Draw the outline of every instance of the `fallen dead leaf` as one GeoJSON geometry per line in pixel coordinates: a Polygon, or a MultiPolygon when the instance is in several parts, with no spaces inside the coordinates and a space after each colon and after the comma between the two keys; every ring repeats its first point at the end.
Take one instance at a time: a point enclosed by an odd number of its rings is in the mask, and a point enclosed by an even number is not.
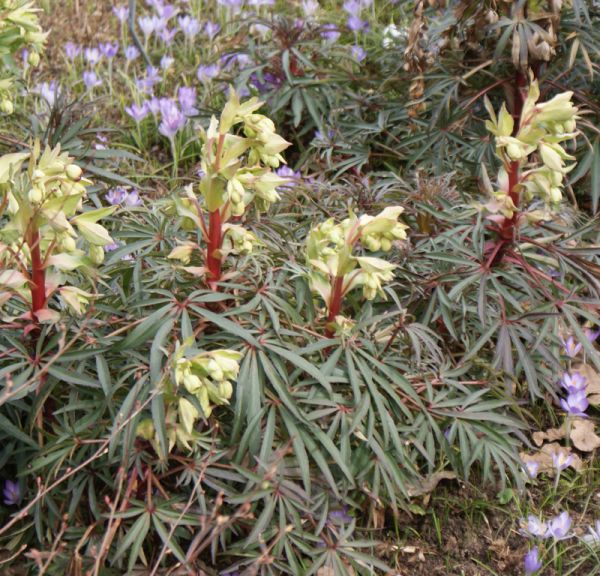
{"type": "Polygon", "coordinates": [[[589,403],[593,405],[600,405],[600,376],[590,365],[584,364],[578,364],[573,367],[573,371],[577,371],[581,373],[581,375],[585,377],[587,382],[586,390],[589,403]]]}
{"type": "Polygon", "coordinates": [[[532,438],[534,442],[537,446],[541,446],[546,441],[553,442],[557,440],[563,439],[566,435],[566,431],[564,425],[560,428],[551,428],[545,431],[537,431],[532,434],[532,438]]]}
{"type": "Polygon", "coordinates": [[[575,447],[579,450],[587,452],[590,452],[599,447],[600,447],[600,437],[595,432],[595,424],[590,420],[582,418],[578,418],[573,421],[570,433],[570,437],[575,447]]]}
{"type": "MultiPolygon", "coordinates": [[[[523,462],[536,462],[539,464],[539,468],[538,472],[547,474],[550,476],[554,476],[556,472],[553,462],[552,456],[557,453],[561,452],[572,453],[571,447],[563,447],[557,442],[551,443],[541,447],[540,451],[534,454],[520,453],[520,456],[523,462]]],[[[577,454],[573,453],[573,459],[570,466],[578,472],[582,466],[582,460],[577,454]]]]}
{"type": "Polygon", "coordinates": [[[457,477],[454,472],[446,471],[442,471],[433,474],[424,479],[420,486],[411,485],[407,490],[409,497],[422,496],[430,493],[436,488],[440,481],[445,480],[453,480],[457,477]]]}

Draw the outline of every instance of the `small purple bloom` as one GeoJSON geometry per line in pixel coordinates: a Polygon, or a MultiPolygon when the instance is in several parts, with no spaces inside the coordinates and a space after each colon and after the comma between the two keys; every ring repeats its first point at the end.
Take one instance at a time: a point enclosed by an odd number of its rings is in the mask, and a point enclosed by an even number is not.
{"type": "Polygon", "coordinates": [[[128,7],[123,5],[124,6],[113,6],[112,10],[114,14],[121,23],[124,23],[127,19],[129,15],[129,12],[128,7]]]}
{"type": "Polygon", "coordinates": [[[301,6],[304,13],[305,17],[310,18],[314,16],[319,8],[319,4],[317,0],[303,0],[301,6]]]}
{"type": "Polygon", "coordinates": [[[590,343],[593,343],[600,335],[600,330],[595,331],[589,328],[587,328],[584,330],[586,337],[590,343]]]}
{"type": "Polygon", "coordinates": [[[148,100],[147,103],[148,110],[155,116],[157,116],[160,112],[160,99],[154,96],[148,100]]]}
{"type": "Polygon", "coordinates": [[[105,196],[105,200],[110,204],[114,206],[120,204],[126,199],[127,193],[125,189],[121,187],[116,187],[109,190],[105,196]]]}
{"type": "Polygon", "coordinates": [[[162,4],[162,3],[155,6],[158,16],[163,20],[167,21],[174,16],[177,10],[173,4],[162,4]]]}
{"type": "Polygon", "coordinates": [[[108,42],[99,44],[99,49],[103,56],[104,56],[108,59],[112,59],[116,56],[118,52],[119,46],[118,42],[113,43],[108,42]]]}
{"type": "Polygon", "coordinates": [[[586,416],[585,412],[589,405],[585,390],[581,390],[579,391],[570,393],[566,399],[561,399],[560,403],[563,409],[571,415],[574,416],[584,417],[586,416]]]}
{"type": "Polygon", "coordinates": [[[95,47],[90,48],[84,48],[84,55],[85,59],[91,66],[95,66],[102,59],[102,55],[99,49],[95,47]]]}
{"type": "Polygon", "coordinates": [[[60,89],[58,84],[56,80],[49,82],[51,83],[46,82],[38,84],[33,90],[33,92],[40,95],[47,103],[50,108],[52,108],[60,94],[60,89]]]}
{"type": "Polygon", "coordinates": [[[21,494],[20,487],[18,482],[14,482],[10,480],[6,480],[4,486],[3,490],[3,494],[4,504],[8,506],[17,505],[21,498],[21,494]]]}
{"type": "Polygon", "coordinates": [[[120,246],[117,242],[113,242],[104,246],[104,250],[107,252],[111,252],[117,250],[120,246]]]}
{"type": "Polygon", "coordinates": [[[568,535],[572,522],[568,512],[564,511],[559,515],[551,519],[548,523],[546,537],[551,537],[557,540],[565,539],[568,535]]]}
{"type": "Polygon", "coordinates": [[[170,101],[169,106],[165,104],[161,106],[161,122],[159,126],[159,132],[171,140],[176,134],[186,123],[186,118],[179,108],[176,103],[170,101]]]}
{"type": "Polygon", "coordinates": [[[559,473],[571,465],[573,461],[573,455],[562,450],[559,451],[552,454],[553,465],[559,473]]]}
{"type": "Polygon", "coordinates": [[[536,478],[539,470],[540,465],[538,462],[534,461],[529,461],[524,463],[524,468],[528,476],[533,479],[536,478]]]}
{"type": "Polygon", "coordinates": [[[328,521],[335,523],[347,523],[352,521],[353,517],[349,515],[349,508],[346,504],[341,509],[332,511],[328,515],[328,521]]]}
{"type": "Polygon", "coordinates": [[[354,60],[359,63],[363,61],[366,57],[366,52],[361,46],[355,45],[351,47],[351,54],[354,60]]]}
{"type": "Polygon", "coordinates": [[[369,27],[369,23],[363,20],[357,16],[352,15],[348,17],[346,24],[349,30],[355,32],[366,31],[369,27]]]}
{"type": "Polygon", "coordinates": [[[197,91],[195,87],[191,87],[181,86],[178,91],[178,101],[184,114],[187,116],[192,116],[198,114],[198,111],[195,107],[197,99],[197,91]]]}
{"type": "Polygon", "coordinates": [[[358,17],[362,9],[361,4],[359,0],[345,0],[342,6],[343,10],[346,11],[349,15],[358,17]]]}
{"type": "Polygon", "coordinates": [[[80,46],[72,42],[67,42],[64,47],[67,58],[72,61],[78,56],[80,55],[82,50],[80,46]]]}
{"type": "Polygon", "coordinates": [[[125,52],[125,57],[128,62],[132,61],[136,59],[140,56],[140,52],[139,51],[135,46],[131,45],[126,47],[125,52]]]}
{"type": "Polygon", "coordinates": [[[561,342],[563,346],[563,350],[568,357],[573,358],[578,354],[582,347],[581,343],[576,342],[572,335],[565,341],[562,337],[561,342]]]}
{"type": "Polygon", "coordinates": [[[165,71],[169,69],[173,64],[175,60],[174,58],[166,54],[164,55],[163,55],[160,62],[160,66],[163,71],[165,71]]]}
{"type": "Polygon", "coordinates": [[[219,75],[220,71],[220,67],[218,63],[213,63],[215,64],[203,65],[198,66],[197,75],[198,80],[206,84],[219,75]]]}
{"type": "Polygon", "coordinates": [[[298,185],[301,179],[300,171],[295,171],[286,165],[283,165],[274,171],[279,176],[288,179],[288,182],[279,186],[280,189],[291,189],[298,185]]]}
{"type": "Polygon", "coordinates": [[[525,572],[527,576],[531,576],[541,568],[542,564],[539,558],[538,547],[536,546],[531,549],[524,557],[524,564],[525,572]]]}
{"type": "Polygon", "coordinates": [[[224,6],[233,10],[234,11],[238,11],[240,8],[243,2],[243,0],[217,0],[219,5],[224,6]]]}
{"type": "Polygon", "coordinates": [[[570,393],[585,391],[587,384],[586,378],[579,372],[574,372],[570,374],[565,372],[560,382],[563,388],[567,390],[570,393]]]}
{"type": "Polygon", "coordinates": [[[126,194],[123,202],[125,206],[131,207],[135,207],[143,205],[143,203],[137,192],[134,190],[126,194]]]}
{"type": "Polygon", "coordinates": [[[530,515],[527,520],[523,533],[526,535],[535,537],[546,538],[547,536],[547,525],[543,522],[536,516],[530,515]]]}
{"type": "Polygon", "coordinates": [[[335,42],[340,36],[340,32],[335,24],[325,24],[322,28],[320,34],[322,38],[330,42],[335,42]]]}
{"type": "Polygon", "coordinates": [[[197,19],[187,15],[178,18],[179,28],[187,39],[192,39],[199,34],[201,28],[200,23],[197,19]]]}
{"type": "Polygon", "coordinates": [[[95,150],[102,150],[106,149],[106,145],[108,142],[108,138],[102,134],[98,133],[96,136],[97,140],[97,142],[93,144],[95,150]]]}
{"type": "Polygon", "coordinates": [[[89,71],[84,71],[82,76],[85,85],[88,90],[92,90],[94,87],[101,86],[102,82],[94,71],[88,70],[89,71]]]}
{"type": "Polygon", "coordinates": [[[205,25],[204,30],[210,40],[213,40],[214,38],[219,32],[221,28],[220,25],[211,21],[208,21],[205,25]]]}
{"type": "Polygon", "coordinates": [[[177,33],[177,29],[165,27],[164,29],[159,32],[159,36],[163,43],[168,45],[171,44],[175,37],[177,33]]]}
{"type": "Polygon", "coordinates": [[[129,107],[125,107],[126,113],[138,124],[146,118],[149,113],[148,105],[145,101],[142,105],[138,105],[134,103],[129,107]]]}
{"type": "Polygon", "coordinates": [[[155,22],[152,17],[146,16],[142,16],[138,18],[138,23],[141,30],[143,34],[146,39],[155,31],[155,22]]]}
{"type": "Polygon", "coordinates": [[[152,93],[154,86],[162,81],[162,77],[158,68],[151,66],[149,66],[146,71],[145,75],[142,79],[138,79],[136,82],[138,89],[146,93],[152,93]]]}
{"type": "Polygon", "coordinates": [[[595,524],[595,528],[591,527],[588,528],[589,534],[584,536],[583,535],[583,539],[587,544],[597,546],[600,544],[600,520],[596,520],[595,524]]]}

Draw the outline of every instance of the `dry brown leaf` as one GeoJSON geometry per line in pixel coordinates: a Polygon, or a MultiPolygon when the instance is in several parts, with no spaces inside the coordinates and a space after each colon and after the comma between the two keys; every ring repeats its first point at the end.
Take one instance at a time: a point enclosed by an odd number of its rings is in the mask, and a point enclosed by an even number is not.
{"type": "Polygon", "coordinates": [[[454,472],[446,471],[442,471],[433,474],[426,478],[424,480],[419,486],[411,485],[408,489],[408,495],[411,497],[420,496],[431,493],[436,488],[440,481],[445,480],[452,480],[456,479],[456,475],[454,472]]]}
{"type": "MultiPolygon", "coordinates": [[[[550,476],[554,476],[556,472],[553,462],[552,456],[557,453],[561,452],[572,453],[572,449],[569,447],[563,447],[557,441],[549,444],[545,444],[540,450],[540,451],[534,454],[520,453],[520,457],[524,463],[533,462],[537,462],[539,465],[538,473],[547,473],[550,476]]],[[[573,453],[573,459],[570,466],[578,472],[582,466],[582,460],[577,454],[573,453]]]]}
{"type": "Polygon", "coordinates": [[[546,432],[540,431],[534,432],[532,435],[532,439],[537,446],[541,446],[546,441],[553,442],[557,440],[563,439],[566,435],[564,424],[561,428],[551,428],[545,431],[546,432]]]}
{"type": "Polygon", "coordinates": [[[596,435],[594,423],[588,419],[578,418],[573,421],[570,433],[570,437],[575,447],[579,450],[587,452],[590,452],[599,447],[600,447],[600,437],[596,435]]]}

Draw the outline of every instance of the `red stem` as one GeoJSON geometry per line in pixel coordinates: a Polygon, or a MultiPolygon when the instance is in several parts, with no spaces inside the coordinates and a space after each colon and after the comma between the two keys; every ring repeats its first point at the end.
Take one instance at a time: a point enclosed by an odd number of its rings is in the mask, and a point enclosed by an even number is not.
{"type": "Polygon", "coordinates": [[[212,290],[216,290],[216,283],[221,279],[221,268],[222,262],[221,257],[218,253],[222,246],[222,220],[220,210],[218,209],[209,213],[209,222],[208,241],[206,261],[208,276],[208,284],[212,290]]]}
{"type": "Polygon", "coordinates": [[[32,314],[33,320],[37,322],[36,313],[45,307],[46,301],[46,293],[45,270],[41,255],[40,246],[41,237],[37,230],[29,235],[29,246],[31,255],[32,275],[31,273],[32,283],[31,287],[32,309],[32,314]]]}
{"type": "MultiPolygon", "coordinates": [[[[333,284],[331,297],[329,307],[329,313],[327,319],[327,325],[334,321],[336,316],[339,315],[341,308],[343,296],[343,288],[344,276],[336,276],[333,284]]],[[[329,325],[326,329],[326,336],[329,337],[333,336],[334,332],[329,325]]]]}

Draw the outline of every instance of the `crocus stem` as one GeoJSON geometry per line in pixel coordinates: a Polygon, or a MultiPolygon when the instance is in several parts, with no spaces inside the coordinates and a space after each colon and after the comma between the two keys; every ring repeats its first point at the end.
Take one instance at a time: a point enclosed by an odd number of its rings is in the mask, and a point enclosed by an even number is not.
{"type": "Polygon", "coordinates": [[[208,284],[212,290],[217,290],[216,283],[221,279],[221,270],[222,260],[219,252],[222,244],[222,217],[219,209],[209,213],[209,220],[208,243],[207,249],[206,264],[208,275],[208,284]]]}
{"type": "Polygon", "coordinates": [[[172,177],[177,179],[178,171],[178,163],[177,146],[175,141],[175,137],[171,137],[170,140],[173,159],[172,177]]]}
{"type": "Polygon", "coordinates": [[[46,295],[45,270],[41,256],[40,245],[40,235],[38,230],[29,234],[29,245],[31,256],[32,273],[31,274],[32,284],[31,289],[32,311],[32,318],[37,323],[36,313],[45,307],[46,295]]]}
{"type": "Polygon", "coordinates": [[[334,332],[329,325],[333,322],[340,312],[343,298],[343,288],[344,276],[336,276],[333,284],[329,306],[329,313],[327,319],[326,337],[330,337],[333,336],[334,332]]]}

